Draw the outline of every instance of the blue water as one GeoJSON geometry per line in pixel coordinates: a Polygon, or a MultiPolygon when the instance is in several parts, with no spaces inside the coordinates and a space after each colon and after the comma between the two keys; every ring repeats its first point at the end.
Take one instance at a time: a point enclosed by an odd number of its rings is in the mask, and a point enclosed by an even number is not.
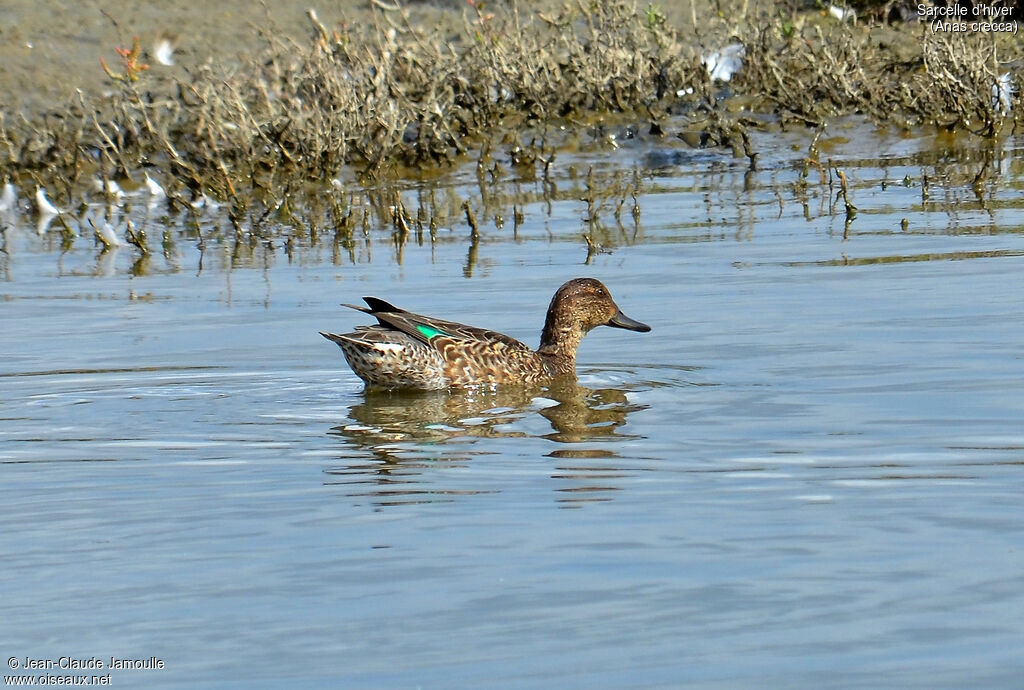
{"type": "Polygon", "coordinates": [[[980,200],[970,186],[982,150],[851,125],[822,145],[848,176],[858,215],[846,229],[842,204],[813,171],[806,193],[795,191],[810,134],[763,135],[757,172],[728,155],[642,141],[565,156],[554,174],[560,193],[548,203],[539,181],[509,179],[497,190],[521,201],[525,221],[513,236],[511,200],[500,229],[481,208],[472,164],[439,180],[437,194],[472,199],[483,221],[476,249],[458,211],[436,237],[396,248],[390,227],[376,225],[348,251],[300,238],[288,256],[282,239],[239,253],[222,211],[203,212],[204,252],[181,230],[182,218],[136,204],[125,212],[157,238],[168,228],[177,241],[139,270],[133,246],[102,254],[85,231],[63,252],[57,225],[42,231],[24,211],[5,214],[0,277],[0,648],[14,658],[161,658],[163,670],[114,670],[111,684],[123,687],[1015,688],[1024,673],[1024,426],[1024,139],[1004,140],[980,200]],[[338,304],[374,294],[407,308],[498,329],[536,346],[547,302],[560,282],[580,274],[603,279],[625,313],[654,327],[648,334],[598,328],[580,348],[579,386],[546,390],[370,396],[318,330],[342,330],[366,321],[338,304]],[[641,178],[639,225],[607,205],[598,228],[583,222],[582,169],[608,184],[620,169],[641,178]],[[587,258],[586,232],[607,251],[587,258]]]}

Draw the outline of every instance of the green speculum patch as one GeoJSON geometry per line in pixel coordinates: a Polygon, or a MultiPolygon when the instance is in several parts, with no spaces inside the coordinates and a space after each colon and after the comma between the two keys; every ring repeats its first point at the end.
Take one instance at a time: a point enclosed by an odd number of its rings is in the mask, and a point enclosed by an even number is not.
{"type": "Polygon", "coordinates": [[[418,325],[417,328],[428,340],[436,336],[441,335],[445,335],[444,332],[424,325],[418,325]]]}

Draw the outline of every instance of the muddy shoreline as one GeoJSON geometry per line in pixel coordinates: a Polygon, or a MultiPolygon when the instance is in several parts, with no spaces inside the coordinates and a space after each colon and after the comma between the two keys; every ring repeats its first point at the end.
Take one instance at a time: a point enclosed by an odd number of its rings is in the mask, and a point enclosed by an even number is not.
{"type": "MultiPolygon", "coordinates": [[[[259,31],[261,27],[303,41],[310,33],[311,27],[305,13],[310,3],[286,0],[264,4],[243,0],[220,0],[214,3],[143,3],[115,0],[62,3],[60,9],[31,0],[7,0],[0,8],[0,92],[5,93],[4,111],[38,114],[54,109],[73,97],[79,88],[89,96],[98,96],[111,88],[99,58],[114,61],[116,46],[129,46],[134,36],[139,36],[147,64],[165,75],[181,79],[209,60],[239,64],[260,50],[259,31]],[[154,58],[154,46],[165,36],[174,41],[173,66],[160,65],[154,58]]],[[[333,22],[342,20],[342,11],[335,7],[320,11],[323,18],[333,22]]],[[[348,14],[358,14],[353,2],[348,14]]]]}

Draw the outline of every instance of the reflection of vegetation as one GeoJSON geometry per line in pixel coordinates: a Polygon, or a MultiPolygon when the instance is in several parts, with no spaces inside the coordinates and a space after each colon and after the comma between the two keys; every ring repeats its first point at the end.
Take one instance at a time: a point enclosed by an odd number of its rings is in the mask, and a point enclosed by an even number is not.
{"type": "MultiPolygon", "coordinates": [[[[13,237],[39,236],[41,250],[59,252],[97,248],[97,275],[120,270],[143,276],[189,270],[266,268],[281,260],[306,265],[328,262],[335,265],[404,262],[410,248],[464,248],[463,275],[476,275],[512,244],[564,242],[576,244],[580,262],[603,261],[619,248],[646,243],[654,232],[657,243],[716,240],[708,220],[716,213],[753,215],[766,198],[800,205],[805,220],[844,216],[843,181],[838,172],[846,173],[849,199],[859,205],[855,222],[847,212],[844,233],[847,238],[890,233],[909,215],[906,232],[932,235],[1020,231],[1015,222],[995,224],[995,213],[1022,209],[1019,197],[1005,191],[1021,175],[1022,161],[1000,146],[983,140],[943,135],[918,143],[901,156],[842,155],[841,172],[828,156],[830,146],[849,148],[849,137],[876,136],[861,125],[819,129],[802,157],[773,172],[751,171],[719,155],[642,148],[644,166],[623,171],[606,164],[606,156],[576,157],[576,165],[548,166],[534,184],[503,174],[486,175],[477,187],[383,183],[357,194],[324,195],[315,188],[300,188],[290,196],[287,221],[259,204],[250,206],[251,224],[241,223],[226,206],[180,204],[172,200],[127,196],[116,204],[91,204],[83,210],[39,217],[36,228],[19,206],[4,211],[0,219],[13,237]],[[692,194],[691,179],[699,179],[707,210],[666,222],[661,210],[666,194],[692,194]],[[569,208],[578,213],[578,225],[562,223],[558,237],[542,228],[547,216],[567,215],[569,208]],[[102,253],[104,242],[93,226],[118,235],[120,245],[102,253]],[[953,225],[920,221],[920,212],[947,214],[953,225]],[[661,215],[651,228],[641,223],[641,207],[661,215]],[[965,214],[980,210],[994,220],[988,226],[965,214]],[[914,190],[911,194],[887,195],[892,188],[914,190]],[[475,234],[467,223],[471,214],[478,228],[475,234]]],[[[874,138],[869,148],[882,150],[874,138]]]]}
{"type": "MultiPolygon", "coordinates": [[[[486,438],[542,438],[562,444],[575,444],[623,437],[618,432],[629,414],[644,407],[629,402],[624,391],[613,389],[591,390],[571,382],[561,382],[551,388],[503,387],[422,393],[366,392],[362,401],[349,410],[350,419],[331,430],[358,449],[369,452],[373,460],[354,460],[327,471],[336,478],[331,483],[355,485],[361,493],[368,493],[382,499],[389,496],[401,502],[431,500],[457,493],[480,493],[476,490],[429,489],[410,478],[434,466],[465,463],[473,456],[489,452],[478,440],[486,438]],[[550,423],[551,433],[528,432],[538,415],[550,423]]],[[[566,459],[603,458],[613,455],[609,450],[583,449],[555,450],[550,456],[566,459]]],[[[561,467],[557,472],[580,469],[561,467]]]]}
{"type": "Polygon", "coordinates": [[[977,251],[969,251],[886,256],[866,257],[848,257],[844,254],[843,258],[808,262],[784,262],[785,266],[819,265],[824,266],[852,266],[940,261],[951,261],[986,258],[1015,257],[1024,255],[1024,252],[1017,250],[981,250],[977,251]]]}
{"type": "MultiPolygon", "coordinates": [[[[280,247],[290,261],[322,260],[324,248],[329,250],[331,263],[369,263],[373,258],[375,244],[401,265],[407,245],[468,244],[464,274],[471,277],[479,261],[481,244],[499,234],[517,241],[526,206],[542,204],[549,209],[560,203],[585,204],[594,211],[582,220],[587,232],[580,241],[580,260],[642,241],[639,223],[640,170],[627,175],[618,170],[604,171],[589,169],[585,178],[556,179],[546,173],[542,184],[523,184],[520,180],[489,176],[464,197],[458,188],[426,185],[411,189],[400,183],[381,184],[360,194],[325,195],[313,187],[288,192],[287,215],[254,201],[243,224],[235,209],[218,206],[202,198],[193,203],[172,196],[158,199],[134,196],[116,202],[90,203],[80,215],[63,214],[40,217],[39,236],[58,229],[63,239],[63,251],[71,250],[76,242],[96,243],[101,249],[131,248],[136,257],[162,255],[175,271],[181,242],[196,246],[201,254],[199,270],[204,270],[206,251],[219,248],[230,257],[230,268],[266,266],[280,247]],[[379,244],[372,231],[382,229],[391,234],[379,244]],[[589,247],[591,241],[600,242],[600,253],[589,247]],[[515,221],[512,228],[504,227],[506,216],[515,221]],[[623,207],[631,209],[631,217],[623,218],[623,207]]],[[[21,224],[16,209],[4,219],[11,225],[21,224]]]]}

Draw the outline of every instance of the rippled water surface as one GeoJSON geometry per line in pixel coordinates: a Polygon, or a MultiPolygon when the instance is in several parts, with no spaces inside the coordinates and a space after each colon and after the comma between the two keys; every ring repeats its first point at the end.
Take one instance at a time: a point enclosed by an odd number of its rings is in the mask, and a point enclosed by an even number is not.
{"type": "MultiPolygon", "coordinates": [[[[430,185],[434,194],[470,199],[482,226],[475,244],[464,221],[400,241],[377,223],[345,248],[308,237],[239,247],[221,210],[202,213],[201,245],[176,216],[136,200],[129,214],[156,239],[166,228],[177,241],[143,263],[132,246],[100,254],[85,231],[62,247],[60,228],[19,211],[5,213],[0,275],[0,537],[0,647],[16,658],[161,658],[164,670],[113,671],[113,684],[128,687],[596,687],[1020,687],[1024,664],[1024,139],[1006,139],[997,149],[852,125],[819,141],[822,162],[802,182],[810,133],[762,136],[757,170],[726,153],[625,138],[562,156],[550,181],[506,177],[495,189],[517,202],[523,221],[513,228],[513,203],[482,199],[472,164],[430,185]],[[366,319],[338,305],[374,294],[407,308],[501,330],[535,346],[547,303],[558,284],[580,274],[603,279],[625,313],[654,327],[649,334],[599,328],[581,346],[578,386],[412,395],[368,394],[319,330],[342,331],[366,319]],[[618,192],[587,223],[587,177],[592,185],[630,184],[638,196],[618,192]],[[835,168],[847,175],[856,216],[847,224],[835,168]]],[[[428,188],[409,185],[409,205],[428,188]]]]}

